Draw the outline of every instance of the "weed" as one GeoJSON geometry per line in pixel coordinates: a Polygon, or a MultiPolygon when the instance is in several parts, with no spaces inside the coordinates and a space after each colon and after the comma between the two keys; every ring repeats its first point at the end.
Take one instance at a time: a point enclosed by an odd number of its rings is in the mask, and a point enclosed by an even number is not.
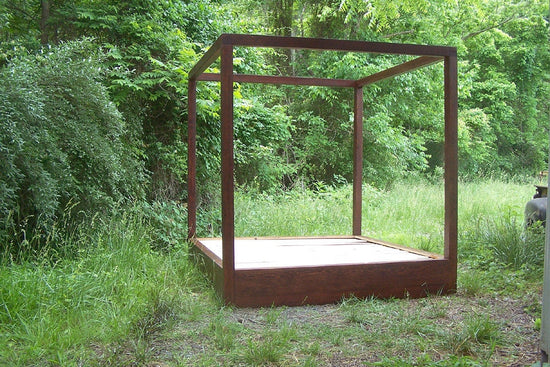
{"type": "Polygon", "coordinates": [[[211,321],[209,326],[209,330],[212,336],[215,347],[222,351],[227,351],[231,350],[234,346],[236,342],[238,334],[240,331],[239,325],[232,323],[227,321],[227,314],[220,312],[213,321],[211,321]]]}
{"type": "Polygon", "coordinates": [[[347,321],[353,324],[365,325],[370,322],[368,313],[367,312],[367,301],[361,300],[355,297],[351,297],[342,300],[340,307],[344,312],[346,316],[347,321]]]}
{"type": "Polygon", "coordinates": [[[496,342],[500,339],[500,335],[498,325],[487,316],[475,316],[464,320],[459,324],[452,328],[451,332],[441,335],[441,339],[442,346],[454,355],[475,355],[479,349],[480,344],[490,345],[492,350],[496,342]]]}
{"type": "Polygon", "coordinates": [[[543,262],[543,253],[545,237],[543,231],[537,227],[525,229],[522,218],[509,213],[497,218],[487,218],[478,220],[475,224],[475,229],[470,232],[464,240],[465,246],[462,247],[463,254],[473,259],[473,264],[477,266],[487,266],[492,262],[496,262],[517,270],[525,266],[535,267],[540,266],[543,262]]]}
{"type": "Polygon", "coordinates": [[[461,293],[467,296],[474,296],[478,295],[482,293],[486,290],[487,285],[487,281],[481,272],[474,269],[466,269],[460,271],[458,275],[458,287],[461,293]]]}
{"type": "Polygon", "coordinates": [[[517,218],[509,218],[505,217],[497,221],[488,221],[484,226],[480,226],[479,231],[483,240],[493,251],[496,260],[513,268],[518,269],[525,265],[541,265],[543,260],[544,238],[544,233],[536,228],[524,231],[522,222],[518,222],[517,218]]]}
{"type": "Polygon", "coordinates": [[[264,315],[265,321],[268,325],[274,325],[277,321],[281,315],[285,308],[283,307],[272,307],[268,309],[267,309],[264,315]]]}
{"type": "MultiPolygon", "coordinates": [[[[72,244],[65,251],[40,253],[51,257],[44,260],[28,257],[19,260],[4,254],[0,277],[0,365],[148,365],[159,357],[155,348],[162,342],[175,352],[160,362],[169,365],[324,365],[329,361],[360,361],[377,359],[384,366],[482,366],[490,359],[504,360],[500,352],[511,346],[498,347],[509,340],[518,340],[514,331],[498,328],[499,324],[488,317],[484,310],[493,306],[492,294],[501,293],[519,300],[533,319],[540,317],[540,303],[535,288],[540,289],[540,262],[528,260],[531,256],[512,247],[514,240],[531,251],[529,235],[522,228],[523,197],[529,198],[529,188],[508,183],[461,184],[459,207],[459,294],[449,298],[432,295],[420,300],[345,299],[321,320],[292,324],[285,317],[289,309],[273,307],[255,311],[255,324],[232,322],[231,311],[219,302],[205,276],[196,269],[187,251],[187,244],[179,241],[182,218],[170,224],[171,216],[185,214],[169,206],[154,208],[155,214],[144,213],[140,205],[133,208],[120,208],[107,216],[95,216],[64,234],[60,221],[56,237],[72,244]],[[464,316],[453,314],[454,302],[468,302],[480,316],[464,316]],[[506,241],[501,254],[492,238],[506,241]],[[156,233],[164,224],[174,225],[169,231],[156,233]],[[503,254],[518,253],[507,261],[503,254]]],[[[351,219],[349,186],[340,189],[326,188],[316,193],[304,190],[270,195],[236,193],[237,235],[286,235],[349,234],[351,219]]],[[[442,188],[425,183],[417,185],[405,182],[389,192],[364,185],[363,233],[438,252],[442,247],[442,188]]],[[[212,234],[216,232],[215,213],[204,213],[202,231],[206,233],[206,223],[212,223],[212,234]]],[[[304,307],[304,315],[317,312],[304,307]]]]}
{"type": "Polygon", "coordinates": [[[442,318],[446,316],[448,312],[448,307],[447,303],[444,298],[442,298],[439,296],[432,296],[430,295],[425,298],[421,299],[418,301],[423,307],[423,316],[429,319],[438,319],[442,318]]]}
{"type": "Polygon", "coordinates": [[[148,340],[153,336],[166,327],[168,323],[174,322],[179,314],[176,301],[160,293],[158,289],[154,288],[151,292],[150,298],[148,304],[144,306],[143,315],[134,321],[131,330],[137,337],[140,340],[148,340]]]}
{"type": "Polygon", "coordinates": [[[319,342],[317,341],[313,342],[310,342],[305,345],[302,349],[302,352],[307,355],[311,356],[315,356],[320,354],[321,350],[321,346],[319,342]]]}
{"type": "Polygon", "coordinates": [[[243,358],[246,363],[256,366],[261,365],[266,365],[270,363],[278,363],[282,358],[285,352],[278,346],[276,341],[271,339],[264,340],[254,341],[250,340],[248,341],[246,350],[245,350],[243,358]]]}
{"type": "Polygon", "coordinates": [[[319,362],[316,361],[315,357],[311,356],[308,356],[304,362],[303,362],[302,366],[305,367],[315,367],[320,366],[319,362]]]}
{"type": "Polygon", "coordinates": [[[78,258],[71,257],[53,262],[24,261],[19,264],[11,263],[0,268],[2,287],[0,291],[0,332],[3,340],[10,340],[14,347],[6,348],[7,343],[1,343],[0,364],[33,364],[44,359],[53,360],[80,359],[79,355],[86,352],[83,346],[93,341],[97,344],[111,345],[117,340],[129,346],[134,345],[137,352],[143,349],[140,345],[172,323],[181,312],[177,300],[181,295],[179,286],[173,286],[182,276],[193,277],[193,271],[178,275],[182,252],[164,255],[156,254],[152,251],[148,227],[140,215],[128,210],[113,213],[112,217],[103,219],[95,218],[93,226],[87,223],[78,229],[80,253],[78,258]]]}

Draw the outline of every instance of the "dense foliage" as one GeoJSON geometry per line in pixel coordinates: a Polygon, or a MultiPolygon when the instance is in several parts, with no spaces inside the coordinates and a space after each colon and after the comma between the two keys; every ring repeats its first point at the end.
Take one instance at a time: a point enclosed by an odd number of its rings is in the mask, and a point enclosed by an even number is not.
{"type": "Polygon", "coordinates": [[[0,169],[2,173],[0,196],[0,212],[5,230],[0,238],[4,243],[9,242],[5,235],[20,232],[16,240],[25,241],[26,229],[32,237],[32,229],[36,227],[47,236],[53,222],[61,216],[69,202],[73,208],[97,211],[131,198],[139,199],[143,197],[145,180],[143,164],[132,151],[132,141],[128,139],[127,128],[121,115],[109,98],[106,88],[102,83],[103,71],[93,45],[87,41],[64,44],[52,49],[43,49],[40,53],[14,58],[7,67],[0,69],[0,114],[2,121],[0,128],[0,169]]]}
{"type": "MultiPolygon", "coordinates": [[[[459,147],[460,171],[463,176],[477,176],[500,172],[519,174],[533,173],[546,168],[549,105],[548,1],[526,0],[504,3],[498,0],[436,1],[337,0],[195,1],[155,0],[119,1],[64,0],[60,1],[0,0],[1,133],[0,222],[20,233],[19,224],[58,217],[69,203],[78,203],[81,210],[93,211],[117,201],[139,198],[186,201],[186,112],[187,72],[220,32],[233,32],[320,37],[457,46],[459,57],[459,147]]],[[[257,190],[277,190],[301,185],[338,184],[351,180],[352,112],[350,91],[338,89],[242,85],[235,86],[235,151],[237,184],[257,190]]],[[[381,188],[412,172],[438,177],[442,170],[442,65],[436,65],[365,88],[365,181],[381,188]]],[[[359,78],[403,61],[395,57],[298,51],[236,49],[235,56],[237,72],[348,78],[359,78]]],[[[198,98],[199,187],[204,204],[216,199],[219,167],[219,102],[216,83],[201,83],[198,98]]]]}

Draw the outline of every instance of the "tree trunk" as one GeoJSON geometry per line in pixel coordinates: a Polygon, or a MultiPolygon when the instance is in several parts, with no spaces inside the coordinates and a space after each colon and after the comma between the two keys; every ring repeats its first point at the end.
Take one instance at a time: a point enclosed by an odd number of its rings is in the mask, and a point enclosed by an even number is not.
{"type": "Polygon", "coordinates": [[[50,14],[50,5],[48,0],[41,0],[41,11],[40,28],[41,34],[40,39],[42,44],[47,44],[49,40],[48,27],[48,21],[50,14]]]}
{"type": "MultiPolygon", "coordinates": [[[[273,22],[273,26],[275,29],[276,34],[283,36],[293,36],[293,15],[294,0],[274,0],[271,5],[271,9],[273,22]]],[[[294,50],[290,49],[283,50],[284,58],[280,60],[280,65],[286,75],[294,75],[294,71],[292,65],[294,57],[294,50]]]]}

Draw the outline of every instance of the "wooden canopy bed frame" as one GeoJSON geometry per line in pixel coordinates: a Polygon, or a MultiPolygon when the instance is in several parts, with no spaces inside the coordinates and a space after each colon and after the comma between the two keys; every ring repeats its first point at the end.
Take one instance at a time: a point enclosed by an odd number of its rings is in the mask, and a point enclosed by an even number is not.
{"type": "Polygon", "coordinates": [[[232,34],[222,34],[189,72],[188,105],[188,237],[213,281],[216,289],[226,303],[241,307],[250,307],[334,303],[347,296],[364,297],[421,297],[431,294],[449,293],[456,290],[457,264],[457,65],[456,48],[450,47],[343,40],[232,34]],[[353,88],[354,92],[353,198],[352,231],[351,236],[334,236],[299,238],[235,238],[234,223],[233,87],[236,82],[353,88]],[[445,191],[444,240],[444,255],[438,255],[369,238],[362,236],[363,98],[363,87],[372,83],[442,61],[444,62],[444,138],[444,187],[445,191]],[[235,47],[258,47],[403,55],[415,56],[411,60],[357,80],[234,74],[233,51],[235,47]],[[221,182],[222,238],[196,238],[197,193],[196,188],[196,146],[197,82],[220,81],[221,115],[221,182]],[[205,73],[206,69],[220,57],[220,73],[205,73]]]}

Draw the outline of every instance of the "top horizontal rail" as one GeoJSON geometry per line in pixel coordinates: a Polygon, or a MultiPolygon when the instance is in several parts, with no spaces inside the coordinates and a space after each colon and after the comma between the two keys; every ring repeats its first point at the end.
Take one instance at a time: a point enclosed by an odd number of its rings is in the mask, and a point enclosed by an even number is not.
{"type": "Polygon", "coordinates": [[[433,56],[437,57],[456,56],[456,48],[445,46],[388,43],[380,42],[315,38],[274,36],[258,35],[228,34],[222,34],[192,69],[189,73],[189,79],[195,79],[209,67],[220,55],[222,46],[237,46],[250,47],[273,48],[306,49],[324,51],[335,51],[374,53],[419,56],[433,56]]]}
{"type": "MultiPolygon", "coordinates": [[[[254,83],[280,85],[293,85],[314,86],[337,87],[354,87],[356,82],[355,80],[320,78],[302,77],[290,76],[273,76],[259,75],[237,74],[233,74],[233,82],[254,83]]],[[[212,81],[219,82],[221,78],[220,74],[214,73],[203,73],[197,77],[196,81],[212,81]]]]}
{"type": "MultiPolygon", "coordinates": [[[[433,56],[423,56],[401,64],[371,75],[357,80],[319,78],[288,76],[273,76],[233,74],[233,82],[256,83],[260,83],[278,85],[296,85],[315,86],[338,87],[345,87],[360,88],[366,85],[370,84],[411,71],[426,66],[430,65],[443,60],[443,57],[433,56]]],[[[202,73],[196,77],[196,81],[214,81],[219,82],[221,79],[221,75],[216,73],[202,73]]]]}
{"type": "Polygon", "coordinates": [[[417,58],[401,64],[363,78],[356,81],[355,87],[361,87],[370,84],[414,70],[439,62],[443,60],[443,57],[437,56],[423,56],[418,58],[417,58]]]}
{"type": "Polygon", "coordinates": [[[188,79],[195,79],[207,69],[221,54],[221,45],[222,41],[220,36],[216,41],[201,58],[195,65],[191,70],[188,75],[188,79]]]}
{"type": "Polygon", "coordinates": [[[451,56],[456,53],[455,47],[391,43],[349,40],[296,37],[235,34],[223,34],[217,39],[223,44],[236,46],[257,47],[280,48],[303,49],[334,51],[378,53],[407,55],[422,56],[451,56]]]}

